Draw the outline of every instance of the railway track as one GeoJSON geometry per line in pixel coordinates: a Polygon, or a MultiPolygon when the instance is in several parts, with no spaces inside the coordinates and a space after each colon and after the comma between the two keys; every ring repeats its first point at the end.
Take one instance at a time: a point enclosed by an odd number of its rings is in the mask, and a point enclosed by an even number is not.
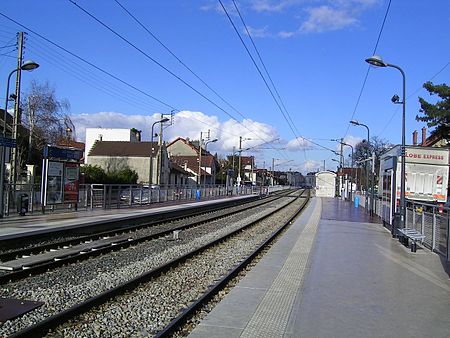
{"type": "MultiPolygon", "coordinates": [[[[254,215],[249,216],[245,221],[245,225],[241,224],[236,224],[229,226],[219,235],[211,235],[211,229],[204,228],[202,237],[196,237],[197,243],[203,245],[194,245],[194,248],[189,250],[180,255],[179,252],[169,257],[161,264],[152,264],[157,267],[143,273],[136,274],[132,278],[113,286],[108,286],[101,292],[90,295],[83,301],[74,303],[62,310],[59,310],[55,313],[49,316],[42,316],[24,315],[29,317],[21,322],[20,318],[15,324],[13,320],[1,329],[0,335],[10,334],[14,331],[13,336],[37,336],[45,334],[50,329],[91,308],[102,304],[106,301],[115,297],[120,294],[137,287],[143,282],[164,276],[177,266],[184,264],[187,260],[202,256],[202,253],[232,238],[249,232],[257,224],[274,216],[282,214],[279,210],[289,208],[296,200],[298,205],[298,199],[284,197],[284,203],[272,202],[275,203],[270,207],[262,207],[259,209],[269,209],[264,212],[259,212],[258,216],[254,215]],[[278,203],[278,207],[274,204],[278,203]],[[281,208],[280,204],[284,205],[281,208]]],[[[168,242],[167,238],[158,239],[164,247],[168,242]]],[[[67,336],[73,327],[71,322],[68,331],[64,331],[63,335],[67,336]]],[[[267,228],[274,227],[274,221],[268,223],[267,228]]],[[[13,288],[19,285],[12,283],[8,287],[13,288]]],[[[178,310],[175,314],[171,314],[171,319],[177,316],[178,310]]],[[[152,328],[152,334],[162,328],[160,326],[158,330],[152,328]]],[[[37,280],[38,283],[42,283],[43,277],[37,280]]],[[[215,220],[216,224],[222,222],[221,220],[215,220]]],[[[239,216],[235,219],[239,220],[243,216],[239,216]]],[[[242,262],[242,257],[239,257],[238,261],[242,262]]],[[[25,280],[21,284],[28,284],[25,280]]],[[[2,291],[2,296],[4,296],[4,287],[2,291]]],[[[306,202],[306,197],[301,199],[306,202]]],[[[76,264],[72,269],[77,269],[76,264]]],[[[245,243],[242,247],[248,247],[245,243]]],[[[52,279],[51,275],[46,279],[52,279]]],[[[52,305],[46,304],[47,308],[52,305]]],[[[190,230],[184,231],[187,234],[190,230]]],[[[78,269],[83,269],[83,267],[79,267],[78,269]]],[[[253,234],[250,238],[255,237],[253,234]]],[[[177,242],[173,240],[171,243],[177,242]]],[[[132,265],[131,269],[135,268],[132,265]]],[[[168,323],[170,321],[164,320],[168,323]]],[[[154,246],[157,246],[155,242],[154,246]]]]}
{"type": "Polygon", "coordinates": [[[36,274],[83,259],[104,254],[110,251],[117,250],[159,237],[163,236],[208,222],[229,216],[238,212],[244,212],[249,209],[264,205],[281,198],[287,194],[247,203],[242,205],[189,217],[171,217],[164,222],[156,222],[107,231],[74,239],[56,241],[31,248],[20,249],[0,255],[0,285],[32,274],[36,274]]]}

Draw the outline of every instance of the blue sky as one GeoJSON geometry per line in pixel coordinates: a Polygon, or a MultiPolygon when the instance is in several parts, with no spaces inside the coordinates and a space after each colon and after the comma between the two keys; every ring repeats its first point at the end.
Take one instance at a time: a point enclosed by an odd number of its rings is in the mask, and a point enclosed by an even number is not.
{"type": "MultiPolygon", "coordinates": [[[[23,28],[0,15],[0,47],[14,44],[17,31],[28,31],[24,59],[33,59],[42,66],[37,70],[23,75],[22,88],[25,92],[31,80],[46,81],[55,87],[57,96],[68,100],[78,139],[84,141],[85,127],[132,128],[142,129],[144,139],[150,139],[150,126],[161,113],[168,114],[176,108],[174,124],[165,129],[165,139],[169,141],[178,136],[198,139],[201,131],[211,130],[211,138],[219,138],[218,142],[209,144],[207,149],[224,155],[239,145],[239,136],[252,139],[244,142],[243,149],[252,148],[245,153],[255,155],[258,166],[270,166],[275,157],[276,169],[315,170],[319,168],[335,169],[337,163],[330,160],[335,157],[329,149],[337,149],[337,143],[329,140],[343,137],[349,143],[354,144],[366,136],[365,128],[349,126],[349,120],[353,118],[369,126],[371,134],[397,144],[401,139],[401,106],[391,104],[390,97],[402,92],[401,73],[392,68],[371,68],[358,105],[358,99],[368,67],[364,59],[372,55],[389,0],[279,0],[235,0],[286,109],[281,112],[252,62],[218,1],[145,1],[117,0],[204,82],[224,99],[226,103],[187,70],[113,0],[90,1],[78,0],[77,4],[119,33],[137,48],[131,46],[105,28],[68,0],[42,0],[37,7],[35,0],[2,2],[0,13],[27,27],[23,28]],[[123,81],[117,81],[42,39],[31,31],[39,34],[123,81]],[[271,145],[257,146],[276,139],[271,145]]],[[[387,62],[398,65],[405,71],[407,80],[406,142],[411,144],[412,132],[425,126],[414,121],[419,109],[417,97],[422,96],[434,100],[421,86],[431,78],[435,83],[449,83],[450,69],[450,2],[439,0],[420,1],[392,0],[384,28],[376,51],[387,62]]],[[[4,93],[6,78],[16,64],[14,47],[3,47],[0,59],[0,93],[4,93]]],[[[224,5],[255,60],[259,61],[232,2],[223,0],[224,5]]]]}

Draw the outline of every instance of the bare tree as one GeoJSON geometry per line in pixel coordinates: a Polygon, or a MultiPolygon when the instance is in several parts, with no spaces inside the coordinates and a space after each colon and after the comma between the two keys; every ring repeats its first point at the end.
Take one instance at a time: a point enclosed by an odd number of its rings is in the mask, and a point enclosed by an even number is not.
{"type": "MultiPolygon", "coordinates": [[[[70,107],[69,103],[66,99],[58,100],[55,93],[55,89],[47,82],[43,83],[39,83],[36,81],[32,81],[30,89],[23,97],[22,110],[25,118],[22,120],[23,126],[29,131],[28,140],[24,141],[22,145],[28,151],[27,161],[30,163],[39,164],[39,159],[41,158],[43,149],[46,144],[55,144],[65,136],[68,127],[75,136],[75,128],[68,114],[67,113],[70,107]]],[[[23,164],[22,158],[19,163],[23,164]]]]}

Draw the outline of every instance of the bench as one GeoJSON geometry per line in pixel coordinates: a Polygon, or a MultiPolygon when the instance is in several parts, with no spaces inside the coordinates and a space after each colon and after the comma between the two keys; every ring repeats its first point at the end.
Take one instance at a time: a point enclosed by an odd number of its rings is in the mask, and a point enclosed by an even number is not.
{"type": "Polygon", "coordinates": [[[412,242],[411,245],[411,252],[416,252],[417,248],[416,241],[421,241],[422,243],[425,238],[425,235],[414,229],[404,228],[401,229],[397,229],[399,234],[399,239],[407,248],[408,244],[410,238],[412,242]]]}

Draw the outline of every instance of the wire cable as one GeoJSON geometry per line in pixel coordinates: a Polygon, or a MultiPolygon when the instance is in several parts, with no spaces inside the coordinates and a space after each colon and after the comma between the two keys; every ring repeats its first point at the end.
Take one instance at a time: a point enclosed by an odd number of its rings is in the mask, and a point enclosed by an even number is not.
{"type": "MultiPolygon", "coordinates": [[[[369,64],[363,81],[363,83],[360,91],[353,111],[350,120],[353,120],[359,105],[361,97],[362,97],[371,67],[369,64]]],[[[387,17],[388,16],[391,4],[391,0],[389,0],[389,1],[383,20],[373,51],[372,55],[375,55],[382,35],[387,17]]],[[[347,123],[347,128],[345,132],[344,139],[347,135],[350,127],[350,123],[347,123]]]]}
{"type": "Polygon", "coordinates": [[[79,60],[85,63],[108,76],[135,90],[136,91],[156,101],[173,110],[180,110],[167,103],[151,95],[131,84],[123,80],[118,77],[83,58],[61,46],[33,30],[4,14],[0,12],[0,16],[5,18],[28,31],[39,37],[52,45],[60,49],[79,60]]]}
{"type": "Polygon", "coordinates": [[[263,80],[272,97],[283,116],[288,125],[299,144],[301,146],[300,142],[297,140],[300,138],[304,139],[322,148],[326,149],[331,150],[331,149],[321,145],[317,143],[307,139],[301,136],[297,136],[297,135],[287,117],[280,105],[269,85],[267,81],[263,75],[255,60],[249,50],[236,27],[228,12],[223,4],[221,0],[219,0],[220,5],[221,3],[222,8],[231,24],[234,30],[235,31],[248,54],[257,70],[260,76],[263,80]]]}

